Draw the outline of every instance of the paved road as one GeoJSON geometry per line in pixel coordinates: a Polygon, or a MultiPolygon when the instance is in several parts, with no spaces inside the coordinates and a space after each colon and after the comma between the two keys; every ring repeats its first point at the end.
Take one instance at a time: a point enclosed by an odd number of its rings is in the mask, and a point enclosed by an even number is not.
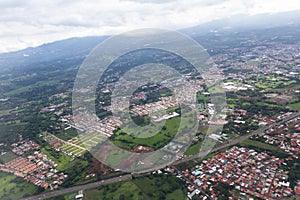
{"type": "Polygon", "coordinates": [[[80,186],[76,186],[64,189],[41,194],[30,197],[24,198],[20,200],[40,200],[57,196],[67,194],[65,193],[75,192],[81,190],[85,190],[91,188],[97,187],[99,186],[113,183],[126,180],[130,180],[132,179],[132,175],[130,173],[129,175],[125,175],[113,178],[100,181],[83,185],[80,186]]]}
{"type": "Polygon", "coordinates": [[[259,134],[264,134],[265,131],[275,126],[279,125],[288,121],[292,119],[300,116],[300,112],[297,112],[285,118],[278,122],[273,123],[267,126],[262,127],[248,134],[240,136],[232,140],[227,143],[223,143],[223,144],[212,149],[207,151],[200,152],[200,153],[183,159],[175,162],[172,164],[175,165],[182,163],[199,158],[201,158],[208,154],[222,149],[230,146],[235,145],[239,143],[244,140],[249,139],[251,136],[259,134]]]}
{"type": "MultiPolygon", "coordinates": [[[[297,112],[285,118],[279,122],[277,122],[267,126],[259,128],[259,129],[250,133],[239,137],[234,139],[227,143],[214,148],[211,150],[204,152],[200,152],[199,154],[185,158],[185,159],[174,162],[173,165],[175,165],[186,162],[193,159],[200,158],[208,154],[209,153],[217,151],[226,147],[231,146],[237,144],[242,141],[247,139],[254,135],[258,134],[262,134],[267,130],[273,127],[300,116],[300,112],[297,112]]],[[[79,186],[72,187],[55,191],[41,194],[34,196],[21,199],[24,200],[40,200],[57,196],[76,191],[90,189],[88,188],[93,188],[99,186],[109,184],[116,182],[127,180],[131,180],[132,179],[132,175],[130,174],[105,180],[87,184],[79,186]]]]}

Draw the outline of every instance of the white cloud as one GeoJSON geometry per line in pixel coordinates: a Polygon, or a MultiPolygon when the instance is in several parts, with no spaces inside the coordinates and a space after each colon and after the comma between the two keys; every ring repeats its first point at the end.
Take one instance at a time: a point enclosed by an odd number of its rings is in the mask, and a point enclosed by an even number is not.
{"type": "Polygon", "coordinates": [[[116,34],[125,31],[141,28],[153,27],[160,28],[177,29],[197,25],[209,21],[242,13],[248,14],[269,13],[300,9],[300,4],[293,0],[231,0],[126,0],[89,0],[84,1],[78,0],[43,0],[45,1],[33,0],[22,1],[16,0],[0,0],[0,52],[10,51],[70,37],[78,36],[116,34]]]}

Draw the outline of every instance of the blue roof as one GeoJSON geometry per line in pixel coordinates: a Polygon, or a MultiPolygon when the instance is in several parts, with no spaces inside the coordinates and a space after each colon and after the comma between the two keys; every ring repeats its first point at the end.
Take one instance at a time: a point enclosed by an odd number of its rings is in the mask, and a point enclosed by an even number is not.
{"type": "Polygon", "coordinates": [[[192,174],[196,176],[200,175],[201,173],[202,175],[202,172],[197,170],[195,171],[193,171],[192,174]]]}

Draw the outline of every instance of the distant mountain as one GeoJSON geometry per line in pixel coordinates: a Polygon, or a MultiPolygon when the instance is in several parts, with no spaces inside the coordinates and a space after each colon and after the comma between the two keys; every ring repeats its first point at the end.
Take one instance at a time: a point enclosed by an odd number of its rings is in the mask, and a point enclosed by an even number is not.
{"type": "MultiPolygon", "coordinates": [[[[294,40],[300,41],[300,10],[291,12],[272,14],[263,14],[251,16],[249,15],[239,15],[227,18],[180,30],[179,31],[192,37],[207,49],[211,54],[215,53],[222,52],[222,49],[239,46],[249,39],[255,39],[263,41],[279,40],[285,42],[290,42],[294,40]]],[[[64,63],[69,66],[80,64],[93,48],[109,36],[95,36],[93,37],[72,38],[51,43],[42,45],[34,48],[29,48],[14,52],[0,54],[0,72],[7,71],[31,68],[32,70],[50,65],[57,70],[64,63]]]]}
{"type": "Polygon", "coordinates": [[[293,11],[280,13],[268,14],[248,15],[244,14],[236,15],[226,18],[209,22],[196,26],[180,30],[183,31],[182,32],[192,36],[195,35],[204,35],[211,32],[215,33],[219,32],[234,32],[238,31],[239,32],[248,30],[259,29],[267,29],[285,26],[300,26],[300,10],[297,11],[293,11]]]}
{"type": "Polygon", "coordinates": [[[28,67],[28,66],[37,65],[44,63],[55,61],[60,61],[72,59],[82,59],[98,44],[104,40],[108,36],[100,36],[98,37],[94,36],[90,36],[92,37],[72,38],[68,39],[46,44],[33,48],[32,47],[22,50],[14,52],[0,54],[0,70],[16,70],[28,67]]]}

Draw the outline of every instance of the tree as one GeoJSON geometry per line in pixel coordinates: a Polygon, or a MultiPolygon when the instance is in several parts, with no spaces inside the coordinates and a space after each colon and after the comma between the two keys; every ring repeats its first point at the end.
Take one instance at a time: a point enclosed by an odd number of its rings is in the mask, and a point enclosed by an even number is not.
{"type": "Polygon", "coordinates": [[[125,196],[126,195],[122,194],[119,196],[119,200],[125,200],[125,196]]]}

